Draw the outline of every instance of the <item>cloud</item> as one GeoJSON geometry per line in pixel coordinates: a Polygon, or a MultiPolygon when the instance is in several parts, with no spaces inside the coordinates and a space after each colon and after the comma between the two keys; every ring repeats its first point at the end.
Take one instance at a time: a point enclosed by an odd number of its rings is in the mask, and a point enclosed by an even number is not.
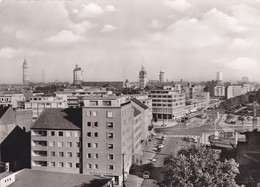
{"type": "Polygon", "coordinates": [[[108,25],[104,25],[104,26],[101,30],[101,32],[107,33],[105,32],[111,32],[117,29],[115,28],[117,27],[110,25],[106,24],[108,25]]]}
{"type": "Polygon", "coordinates": [[[109,5],[105,7],[105,10],[109,12],[114,12],[118,10],[119,9],[116,9],[113,5],[109,5]]]}
{"type": "Polygon", "coordinates": [[[76,14],[80,12],[79,11],[78,9],[72,9],[72,13],[76,14]]]}
{"type": "Polygon", "coordinates": [[[257,64],[258,66],[258,61],[255,60],[248,57],[241,57],[234,59],[234,60],[227,63],[226,66],[232,69],[241,70],[249,70],[253,68],[256,68],[257,64]]]}
{"type": "Polygon", "coordinates": [[[20,55],[20,51],[16,49],[10,47],[6,47],[1,49],[0,50],[0,58],[5,59],[10,59],[18,55],[19,53],[20,55]]]}
{"type": "Polygon", "coordinates": [[[167,5],[173,9],[177,11],[181,12],[185,11],[191,7],[191,3],[190,5],[186,0],[167,0],[165,1],[166,5],[167,5]]]}
{"type": "Polygon", "coordinates": [[[75,24],[71,24],[69,27],[74,33],[79,34],[83,34],[85,31],[90,30],[96,26],[96,24],[92,23],[89,21],[83,21],[83,22],[75,24]]]}
{"type": "Polygon", "coordinates": [[[83,18],[89,18],[98,16],[102,14],[103,13],[103,9],[98,5],[93,3],[89,3],[88,5],[83,4],[82,7],[83,7],[81,11],[80,13],[79,11],[79,16],[83,18]]]}
{"type": "Polygon", "coordinates": [[[157,30],[155,29],[161,29],[163,27],[163,23],[156,19],[152,20],[152,21],[150,25],[150,28],[157,30]]]}
{"type": "Polygon", "coordinates": [[[77,42],[83,39],[79,36],[73,33],[72,31],[68,30],[64,30],[60,32],[57,35],[49,37],[47,40],[48,42],[52,43],[61,44],[65,44],[77,42]]]}

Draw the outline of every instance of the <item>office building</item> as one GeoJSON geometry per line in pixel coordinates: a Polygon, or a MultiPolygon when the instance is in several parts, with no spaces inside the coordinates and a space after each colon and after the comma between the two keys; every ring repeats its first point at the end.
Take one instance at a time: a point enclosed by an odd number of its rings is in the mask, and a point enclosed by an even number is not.
{"type": "Polygon", "coordinates": [[[216,81],[222,82],[223,80],[223,73],[221,72],[217,72],[216,75],[216,81]]]}
{"type": "Polygon", "coordinates": [[[151,90],[149,93],[149,97],[152,98],[152,107],[153,119],[156,120],[164,120],[162,119],[171,120],[177,118],[179,118],[185,114],[185,94],[180,92],[177,92],[173,90],[151,90]]]}
{"type": "Polygon", "coordinates": [[[163,83],[164,81],[164,72],[160,71],[159,76],[159,82],[163,83]]]}
{"type": "Polygon", "coordinates": [[[44,110],[39,117],[33,124],[31,128],[31,166],[33,170],[38,170],[59,172],[70,173],[80,173],[81,167],[81,137],[82,115],[82,110],[73,108],[67,109],[51,109],[49,108],[44,110]]]}
{"type": "Polygon", "coordinates": [[[225,91],[226,93],[225,94],[227,99],[229,99],[237,96],[242,95],[242,89],[241,85],[229,85],[231,86],[226,86],[225,91]]]}
{"type": "Polygon", "coordinates": [[[79,68],[77,64],[75,68],[73,71],[73,84],[76,85],[81,85],[83,81],[83,71],[80,67],[79,68]]]}

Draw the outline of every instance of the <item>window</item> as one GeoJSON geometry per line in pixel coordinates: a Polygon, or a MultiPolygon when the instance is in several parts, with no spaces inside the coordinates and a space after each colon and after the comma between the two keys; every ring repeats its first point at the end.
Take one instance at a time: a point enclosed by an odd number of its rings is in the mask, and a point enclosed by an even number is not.
{"type": "Polygon", "coordinates": [[[67,163],[67,168],[72,168],[72,163],[70,162],[67,163]]]}
{"type": "Polygon", "coordinates": [[[80,132],[75,132],[75,137],[80,137],[80,132]]]}
{"type": "Polygon", "coordinates": [[[94,159],[98,159],[98,153],[97,153],[95,154],[94,155],[94,159]]]}
{"type": "Polygon", "coordinates": [[[91,132],[87,132],[87,137],[91,137],[91,132]]]}
{"type": "Polygon", "coordinates": [[[76,154],[76,157],[80,158],[78,157],[80,157],[80,153],[78,151],[76,154]]]}
{"type": "Polygon", "coordinates": [[[79,163],[76,163],[76,168],[79,168],[79,163]]]}
{"type": "Polygon", "coordinates": [[[67,152],[67,157],[72,157],[72,152],[67,152]]]}
{"type": "Polygon", "coordinates": [[[93,146],[93,148],[98,148],[98,143],[94,143],[93,146]]]}
{"type": "Polygon", "coordinates": [[[55,146],[55,142],[54,141],[50,141],[49,145],[50,147],[54,147],[55,146]]]}
{"type": "Polygon", "coordinates": [[[76,142],[76,147],[80,147],[80,142],[76,142]]]}
{"type": "Polygon", "coordinates": [[[58,147],[63,147],[63,142],[58,142],[58,147]]]}
{"type": "Polygon", "coordinates": [[[66,132],[66,136],[68,137],[72,137],[72,132],[66,132]]]}
{"type": "Polygon", "coordinates": [[[55,162],[50,162],[50,167],[55,167],[55,162]]]}
{"type": "Polygon", "coordinates": [[[91,143],[87,143],[87,147],[90,148],[91,147],[91,143]]]}
{"type": "Polygon", "coordinates": [[[64,157],[64,153],[63,152],[59,152],[59,157],[64,157]]]}
{"type": "Polygon", "coordinates": [[[114,170],[114,165],[108,165],[108,170],[114,170]]]}
{"type": "Polygon", "coordinates": [[[86,116],[89,117],[91,116],[91,111],[86,111],[86,116]]]}
{"type": "Polygon", "coordinates": [[[91,122],[87,122],[87,126],[90,127],[91,127],[91,122]]]}
{"type": "Polygon", "coordinates": [[[111,111],[107,111],[107,118],[113,118],[113,112],[111,111]]]}
{"type": "Polygon", "coordinates": [[[55,136],[55,131],[52,131],[50,132],[51,136],[55,136]]]}
{"type": "Polygon", "coordinates": [[[109,139],[113,139],[114,137],[113,133],[107,133],[107,138],[109,139]]]}
{"type": "Polygon", "coordinates": [[[60,135],[58,136],[63,136],[63,132],[61,131],[60,130],[58,134],[60,135]]]}
{"type": "Polygon", "coordinates": [[[93,116],[97,116],[97,112],[95,111],[93,111],[92,114],[93,116]]]}
{"type": "Polygon", "coordinates": [[[87,158],[91,158],[91,153],[88,153],[87,156],[87,158]]]}
{"type": "Polygon", "coordinates": [[[94,122],[94,127],[98,127],[98,122],[94,122]]]}
{"type": "Polygon", "coordinates": [[[55,156],[55,152],[53,151],[49,152],[51,153],[51,156],[55,156]]]}
{"type": "Polygon", "coordinates": [[[98,132],[95,132],[94,135],[94,137],[98,137],[98,132]]]}
{"type": "Polygon", "coordinates": [[[91,164],[87,164],[87,169],[91,169],[91,164]]]}
{"type": "Polygon", "coordinates": [[[58,167],[64,167],[64,163],[63,162],[59,162],[58,165],[58,167]]]}
{"type": "Polygon", "coordinates": [[[72,142],[67,142],[67,147],[72,147],[72,142]]]}
{"type": "Polygon", "coordinates": [[[108,144],[108,149],[113,149],[113,144],[108,144]]]}
{"type": "Polygon", "coordinates": [[[107,128],[113,128],[113,122],[107,122],[107,128]]]}
{"type": "Polygon", "coordinates": [[[98,164],[94,164],[94,169],[98,169],[98,164]]]}
{"type": "Polygon", "coordinates": [[[114,160],[114,155],[112,154],[108,154],[108,159],[110,160],[114,160]]]}

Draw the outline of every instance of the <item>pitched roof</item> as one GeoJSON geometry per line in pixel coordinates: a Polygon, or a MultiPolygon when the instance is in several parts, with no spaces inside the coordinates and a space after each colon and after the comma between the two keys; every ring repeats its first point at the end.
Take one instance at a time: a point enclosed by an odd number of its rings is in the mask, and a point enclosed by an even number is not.
{"type": "Polygon", "coordinates": [[[147,108],[148,110],[148,106],[147,106],[140,101],[135,98],[131,99],[131,101],[132,101],[141,107],[146,110],[147,108]]]}
{"type": "Polygon", "coordinates": [[[138,115],[142,113],[137,109],[134,107],[133,106],[134,110],[134,117],[138,116],[138,115]]]}
{"type": "Polygon", "coordinates": [[[124,82],[122,81],[107,81],[103,82],[84,82],[83,81],[82,86],[97,87],[107,87],[105,88],[111,87],[116,88],[118,89],[123,88],[124,84],[124,82]]]}
{"type": "Polygon", "coordinates": [[[73,130],[80,130],[82,125],[82,109],[80,108],[69,108],[65,109],[55,108],[48,108],[43,111],[43,112],[31,127],[33,129],[54,129],[73,130]]]}

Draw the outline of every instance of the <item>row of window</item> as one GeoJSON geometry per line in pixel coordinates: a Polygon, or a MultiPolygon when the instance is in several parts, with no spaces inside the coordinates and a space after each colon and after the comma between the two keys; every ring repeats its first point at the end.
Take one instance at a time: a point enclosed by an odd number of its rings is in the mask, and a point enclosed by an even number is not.
{"type": "MultiPolygon", "coordinates": [[[[91,117],[91,116],[95,117],[99,114],[98,113],[97,111],[86,111],[86,115],[87,117],[91,117]]],[[[106,111],[106,117],[109,118],[113,118],[113,112],[111,111],[106,111]]]]}
{"type": "MultiPolygon", "coordinates": [[[[64,147],[64,142],[57,142],[57,147],[64,147]]],[[[73,143],[71,142],[66,142],[66,147],[73,147],[73,143]]],[[[54,147],[56,142],[54,141],[50,141],[49,144],[50,147],[54,147]]],[[[80,142],[75,142],[75,147],[80,147],[80,142]]]]}
{"type": "MultiPolygon", "coordinates": [[[[98,137],[98,132],[87,132],[86,135],[88,138],[93,137],[98,137]]],[[[107,139],[114,139],[114,133],[109,132],[105,133],[107,134],[107,139]]]]}
{"type": "MultiPolygon", "coordinates": [[[[87,153],[86,157],[88,158],[92,158],[93,156],[94,159],[98,159],[98,155],[96,152],[95,154],[87,153]]],[[[108,154],[108,160],[114,160],[114,154],[108,154]]]]}
{"type": "MultiPolygon", "coordinates": [[[[98,169],[98,164],[87,164],[87,169],[98,169]],[[93,166],[93,167],[92,168],[92,166],[93,166]]],[[[114,165],[109,165],[107,166],[108,170],[112,171],[113,169],[114,171],[114,165]]]]}
{"type": "MultiPolygon", "coordinates": [[[[67,162],[66,165],[67,168],[73,168],[73,164],[71,162],[67,162]]],[[[52,161],[50,161],[50,167],[56,167],[56,162],[52,161]]],[[[60,167],[64,167],[64,162],[57,162],[57,166],[60,167]]],[[[79,163],[76,163],[75,166],[75,168],[79,168],[79,163]]]]}
{"type": "MultiPolygon", "coordinates": [[[[88,148],[92,148],[90,147],[94,148],[98,148],[98,143],[86,143],[86,147],[88,148]]],[[[114,144],[110,143],[107,144],[107,149],[111,150],[114,149],[114,144]]]]}
{"type": "MultiPolygon", "coordinates": [[[[49,136],[58,136],[62,137],[65,136],[66,133],[66,137],[73,137],[73,132],[71,131],[66,132],[60,131],[49,131],[49,136]]],[[[35,130],[34,132],[33,130],[33,135],[40,136],[47,136],[47,131],[39,130],[40,131],[35,130]]],[[[81,132],[78,131],[74,132],[74,137],[80,137],[80,133],[81,132]]]]}
{"type": "MultiPolygon", "coordinates": [[[[87,122],[87,127],[98,127],[98,122],[87,122]]],[[[113,122],[107,122],[106,125],[107,128],[114,128],[114,126],[113,122]]]]}
{"type": "MultiPolygon", "coordinates": [[[[66,153],[66,157],[73,157],[73,153],[72,152],[68,152],[66,153]]],[[[58,155],[56,156],[62,157],[64,157],[65,156],[64,152],[58,152],[58,155]]],[[[50,156],[55,157],[56,155],[56,152],[55,151],[51,151],[50,154],[50,156]]],[[[78,151],[75,155],[76,157],[80,157],[80,153],[78,151]]]]}

